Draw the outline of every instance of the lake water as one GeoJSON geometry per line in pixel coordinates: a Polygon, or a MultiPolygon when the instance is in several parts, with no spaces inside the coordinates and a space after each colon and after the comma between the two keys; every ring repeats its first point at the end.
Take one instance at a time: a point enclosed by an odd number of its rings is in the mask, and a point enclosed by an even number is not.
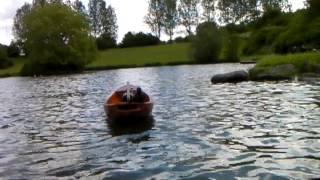
{"type": "Polygon", "coordinates": [[[212,75],[240,69],[248,69],[250,65],[228,64],[219,65],[162,67],[129,69],[93,72],[76,75],[33,78],[10,78],[0,79],[0,179],[175,179],[240,179],[245,178],[268,179],[303,179],[320,177],[320,80],[306,82],[247,82],[236,84],[211,85],[210,80],[212,75]],[[137,124],[134,128],[110,126],[107,122],[103,107],[104,100],[117,88],[123,85],[128,81],[141,86],[155,101],[153,118],[144,124],[137,124]]]}

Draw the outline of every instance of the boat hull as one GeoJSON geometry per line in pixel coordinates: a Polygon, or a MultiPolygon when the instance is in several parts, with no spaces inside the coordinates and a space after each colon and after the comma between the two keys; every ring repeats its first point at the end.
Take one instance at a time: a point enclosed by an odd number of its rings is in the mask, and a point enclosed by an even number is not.
{"type": "Polygon", "coordinates": [[[138,95],[137,94],[138,87],[134,86],[128,84],[128,85],[122,87],[115,91],[106,101],[104,105],[104,109],[107,115],[109,120],[119,120],[134,121],[134,119],[144,119],[150,117],[152,113],[153,107],[153,103],[151,99],[146,93],[142,92],[138,95]],[[128,92],[129,91],[134,94],[135,94],[129,101],[125,99],[124,98],[128,92]]]}
{"type": "Polygon", "coordinates": [[[153,103],[149,102],[145,102],[147,103],[133,103],[115,104],[111,105],[109,104],[105,104],[104,108],[107,115],[110,120],[117,120],[144,119],[150,117],[152,113],[153,107],[153,103]]]}

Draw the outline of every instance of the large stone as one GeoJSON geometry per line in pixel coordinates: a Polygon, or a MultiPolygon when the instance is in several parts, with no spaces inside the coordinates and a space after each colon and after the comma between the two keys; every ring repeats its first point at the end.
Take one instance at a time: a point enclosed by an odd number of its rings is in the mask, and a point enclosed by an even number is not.
{"type": "Polygon", "coordinates": [[[295,68],[295,66],[291,64],[286,64],[284,65],[280,65],[273,67],[269,68],[265,68],[261,69],[254,68],[251,70],[250,71],[250,78],[251,80],[260,81],[266,81],[270,80],[272,81],[283,80],[287,80],[291,79],[300,72],[295,68]]]}
{"type": "Polygon", "coordinates": [[[212,77],[211,81],[213,84],[222,83],[235,83],[244,81],[248,81],[249,80],[249,76],[248,72],[244,71],[237,71],[233,72],[224,74],[219,74],[212,77]]]}

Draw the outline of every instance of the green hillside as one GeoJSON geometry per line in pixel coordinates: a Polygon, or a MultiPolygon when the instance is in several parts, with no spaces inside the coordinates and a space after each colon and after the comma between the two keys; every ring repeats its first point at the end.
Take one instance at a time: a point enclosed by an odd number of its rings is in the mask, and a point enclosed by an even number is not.
{"type": "Polygon", "coordinates": [[[189,47],[189,43],[180,43],[182,44],[162,45],[154,46],[140,47],[120,49],[113,49],[99,52],[97,59],[93,62],[87,66],[87,69],[105,69],[119,67],[145,66],[152,65],[159,65],[176,64],[191,63],[190,57],[188,55],[189,47]]]}

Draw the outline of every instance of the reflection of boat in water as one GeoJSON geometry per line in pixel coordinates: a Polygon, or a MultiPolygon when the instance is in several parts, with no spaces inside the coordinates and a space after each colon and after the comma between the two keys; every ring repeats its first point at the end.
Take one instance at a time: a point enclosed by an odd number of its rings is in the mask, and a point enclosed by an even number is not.
{"type": "Polygon", "coordinates": [[[131,121],[128,123],[127,123],[124,121],[106,121],[108,122],[108,126],[110,130],[110,134],[113,136],[118,136],[130,134],[139,134],[152,129],[154,126],[154,121],[153,117],[150,116],[150,117],[142,119],[136,119],[135,122],[131,121]]]}
{"type": "Polygon", "coordinates": [[[153,102],[152,102],[150,97],[145,93],[139,87],[128,84],[127,85],[120,88],[113,93],[109,98],[104,105],[104,108],[107,115],[110,120],[124,120],[128,121],[131,119],[141,119],[149,117],[151,115],[153,107],[153,102]]]}

